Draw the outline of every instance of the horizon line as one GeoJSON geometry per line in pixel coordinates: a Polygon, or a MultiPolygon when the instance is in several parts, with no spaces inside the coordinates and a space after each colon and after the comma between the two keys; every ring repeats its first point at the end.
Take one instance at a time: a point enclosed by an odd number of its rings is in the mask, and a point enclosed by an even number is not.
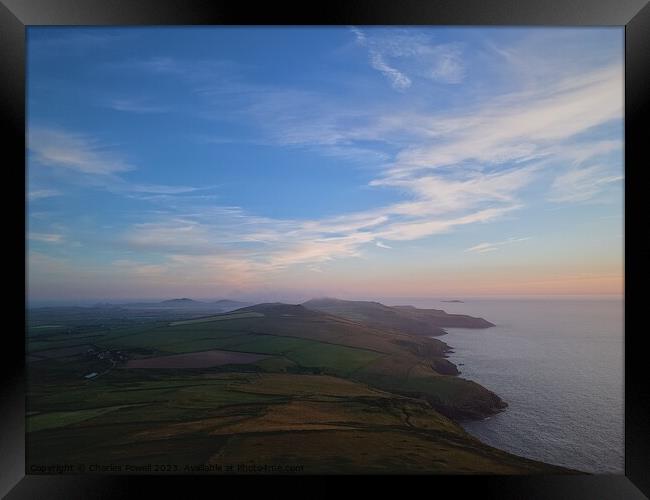
{"type": "Polygon", "coordinates": [[[310,295],[306,298],[297,300],[286,297],[252,297],[248,296],[212,297],[165,296],[157,297],[132,297],[84,298],[68,298],[64,299],[52,298],[27,298],[25,302],[27,307],[31,303],[61,303],[109,304],[122,303],[147,302],[157,303],[162,301],[188,299],[198,302],[213,302],[225,300],[244,302],[264,303],[268,302],[299,303],[315,299],[331,299],[355,301],[381,301],[410,300],[453,300],[476,299],[543,299],[624,299],[626,293],[613,293],[571,294],[566,293],[548,294],[486,294],[464,295],[425,295],[409,296],[405,295],[395,296],[358,296],[354,297],[326,295],[310,295]]]}

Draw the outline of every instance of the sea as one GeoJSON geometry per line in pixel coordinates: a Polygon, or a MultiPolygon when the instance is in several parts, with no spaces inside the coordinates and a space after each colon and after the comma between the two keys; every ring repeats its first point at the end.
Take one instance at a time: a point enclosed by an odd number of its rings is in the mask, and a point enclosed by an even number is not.
{"type": "Polygon", "coordinates": [[[624,474],[624,303],[622,298],[595,298],[575,297],[534,299],[468,298],[459,303],[420,299],[411,305],[443,309],[448,312],[481,317],[497,325],[488,329],[470,329],[448,328],[448,334],[438,338],[448,344],[453,350],[448,359],[459,367],[462,377],[475,381],[499,395],[509,405],[505,411],[483,420],[461,423],[467,431],[487,444],[521,456],[590,473],[605,474],[624,474]]]}

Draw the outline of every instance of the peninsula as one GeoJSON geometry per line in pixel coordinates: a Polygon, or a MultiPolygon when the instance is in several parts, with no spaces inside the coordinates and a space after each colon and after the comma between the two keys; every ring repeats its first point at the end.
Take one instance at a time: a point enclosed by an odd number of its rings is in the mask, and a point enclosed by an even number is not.
{"type": "Polygon", "coordinates": [[[499,396],[476,383],[459,377],[457,367],[446,359],[449,346],[433,336],[445,334],[444,327],[487,328],[493,325],[485,319],[408,306],[390,307],[377,302],[313,299],[302,304],[264,303],[208,314],[187,298],[146,306],[47,308],[29,310],[28,456],[42,463],[146,464],[163,460],[167,463],[217,465],[227,463],[301,465],[301,472],[382,473],[414,472],[443,473],[518,473],[565,472],[560,468],[522,458],[487,446],[465,432],[456,422],[463,419],[483,418],[507,407],[499,396]]]}

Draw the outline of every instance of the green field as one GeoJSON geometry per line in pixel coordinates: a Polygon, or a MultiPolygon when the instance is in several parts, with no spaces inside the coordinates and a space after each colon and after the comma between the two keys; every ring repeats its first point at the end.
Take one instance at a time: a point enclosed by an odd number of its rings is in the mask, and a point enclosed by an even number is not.
{"type": "Polygon", "coordinates": [[[242,319],[259,317],[263,317],[263,314],[254,312],[246,312],[244,313],[240,313],[224,314],[202,318],[187,320],[171,322],[170,324],[171,326],[202,323],[218,321],[222,321],[236,319],[242,319]]]}
{"type": "Polygon", "coordinates": [[[348,375],[352,372],[381,357],[382,353],[343,346],[319,343],[314,343],[310,345],[288,352],[287,357],[301,366],[308,367],[320,367],[329,369],[338,374],[348,375]]]}
{"type": "Polygon", "coordinates": [[[132,407],[134,405],[123,405],[101,408],[94,408],[82,410],[41,413],[34,415],[28,417],[26,421],[27,432],[34,432],[53,428],[64,427],[68,425],[81,422],[124,408],[132,407]]]}

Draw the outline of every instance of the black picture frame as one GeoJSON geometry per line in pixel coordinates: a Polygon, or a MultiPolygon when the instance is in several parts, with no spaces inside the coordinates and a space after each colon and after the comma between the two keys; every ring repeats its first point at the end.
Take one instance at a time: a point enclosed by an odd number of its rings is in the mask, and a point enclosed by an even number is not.
{"type": "MultiPolygon", "coordinates": [[[[35,25],[254,25],[326,24],[335,25],[432,25],[625,26],[625,213],[628,218],[625,235],[625,325],[644,325],[645,294],[636,291],[647,285],[649,252],[639,228],[647,227],[643,177],[648,162],[642,161],[647,140],[644,124],[650,111],[650,7],[647,0],[398,0],[356,0],[309,3],[267,2],[254,5],[248,2],[184,0],[0,0],[0,113],[5,126],[3,156],[5,182],[2,196],[6,217],[15,220],[15,237],[6,236],[5,250],[11,251],[4,265],[24,274],[13,283],[6,283],[5,310],[18,319],[17,329],[24,325],[25,296],[16,291],[25,286],[25,267],[10,264],[15,252],[15,262],[25,262],[25,215],[18,217],[21,205],[25,211],[25,27],[35,25]]],[[[456,498],[472,491],[482,497],[540,499],[545,498],[600,499],[643,498],[650,495],[650,391],[647,383],[646,354],[642,346],[647,329],[625,329],[625,475],[533,476],[428,476],[420,478],[420,486],[439,492],[448,488],[456,498]]],[[[24,382],[24,336],[15,328],[4,327],[3,332],[0,399],[0,495],[8,494],[6,498],[42,498],[57,499],[123,497],[129,494],[140,495],[145,487],[148,494],[179,496],[235,478],[221,476],[217,477],[70,475],[25,475],[24,382]]],[[[269,479],[243,480],[238,476],[238,487],[269,479]]]]}

